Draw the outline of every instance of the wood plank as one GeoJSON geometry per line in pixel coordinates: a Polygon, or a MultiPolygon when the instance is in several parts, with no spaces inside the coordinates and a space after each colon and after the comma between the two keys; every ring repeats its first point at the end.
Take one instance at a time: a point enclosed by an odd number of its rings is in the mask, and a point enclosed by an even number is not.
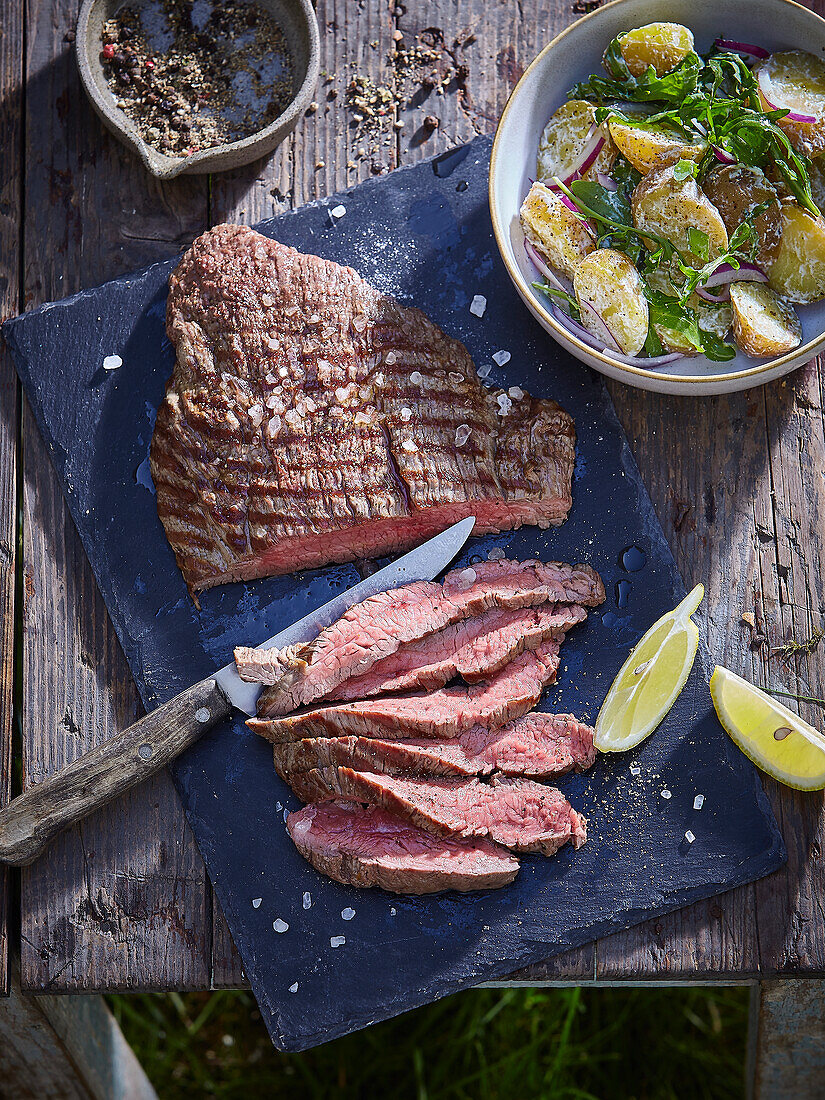
{"type": "MultiPolygon", "coordinates": [[[[0,346],[0,806],[5,805],[12,794],[12,766],[15,618],[15,589],[17,490],[18,383],[10,358],[4,346],[0,346]]],[[[0,35],[0,147],[4,154],[4,167],[0,177],[0,321],[19,312],[21,208],[22,199],[20,154],[22,127],[23,0],[9,0],[4,6],[2,31],[0,35]]],[[[0,868],[0,996],[9,992],[9,923],[12,879],[7,868],[0,868]]]]}
{"type": "Polygon", "coordinates": [[[785,980],[762,981],[752,990],[748,1042],[748,1069],[746,1083],[746,1100],[815,1100],[822,1096],[822,1084],[825,1071],[825,982],[816,980],[785,980]]]}
{"type": "MultiPolygon", "coordinates": [[[[164,773],[64,836],[22,876],[22,978],[24,989],[202,988],[208,984],[211,943],[209,885],[169,777],[164,773]]],[[[108,135],[90,109],[78,81],[70,41],[77,15],[76,0],[30,0],[27,39],[25,286],[27,306],[65,295],[173,253],[203,228],[206,220],[206,183],[192,179],[161,185],[144,174],[135,159],[108,135]]],[[[27,786],[52,773],[135,718],[140,710],[134,686],[29,410],[24,413],[24,688],[23,735],[24,781],[27,786]]]]}

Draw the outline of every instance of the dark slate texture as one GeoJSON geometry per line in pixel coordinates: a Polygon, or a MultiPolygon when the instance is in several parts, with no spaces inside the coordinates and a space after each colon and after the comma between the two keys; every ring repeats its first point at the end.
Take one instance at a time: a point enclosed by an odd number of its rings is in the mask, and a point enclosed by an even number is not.
{"type": "MultiPolygon", "coordinates": [[[[217,729],[176,763],[173,776],[274,1042],[282,1049],[305,1048],[766,874],[784,862],[784,847],[754,769],[725,736],[712,712],[704,658],[662,728],[635,753],[600,759],[588,775],[566,777],[558,784],[589,820],[590,840],[579,853],[566,848],[555,858],[527,857],[513,886],[487,895],[404,898],[339,886],[314,872],[295,851],[285,832],[284,812],[299,803],[272,771],[270,749],[236,720],[217,729]],[[706,795],[702,811],[692,810],[696,793],[706,795]],[[288,932],[273,930],[276,919],[289,923],[288,932]],[[347,943],[332,949],[330,939],[341,934],[347,943]],[[683,838],[689,827],[697,838],[691,846],[683,838]]],[[[493,367],[489,380],[557,398],[575,418],[579,439],[572,516],[563,528],[471,540],[460,562],[471,563],[497,545],[511,555],[591,562],[605,578],[608,600],[565,644],[559,682],[543,705],[592,720],[617,669],[646,627],[683,597],[683,586],[601,379],[562,351],[521,306],[495,248],[486,199],[489,140],[478,139],[440,175],[427,163],[361,185],[350,192],[263,223],[261,231],[297,248],[352,265],[377,286],[418,307],[466,344],[479,367],[501,348],[513,356],[504,368],[493,367]],[[647,564],[635,573],[622,568],[622,554],[630,546],[641,548],[647,564]],[[489,302],[482,320],[468,313],[477,292],[489,302]],[[335,221],[328,211],[341,201],[347,214],[335,221]]],[[[8,322],[4,331],[145,704],[150,708],[229,660],[235,643],[254,643],[295,620],[359,578],[356,566],[334,567],[209,591],[197,611],[185,589],[157,517],[147,458],[154,417],[174,360],[164,329],[165,290],[174,259],[8,322]],[[106,372],[101,364],[110,353],[122,356],[122,368],[106,372]]]]}

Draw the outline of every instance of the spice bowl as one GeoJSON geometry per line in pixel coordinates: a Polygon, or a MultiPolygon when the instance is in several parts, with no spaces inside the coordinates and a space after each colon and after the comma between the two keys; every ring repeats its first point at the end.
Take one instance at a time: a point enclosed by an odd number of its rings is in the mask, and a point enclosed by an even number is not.
{"type": "MultiPolygon", "coordinates": [[[[229,170],[251,162],[270,152],[292,131],[312,100],[319,75],[319,28],[310,0],[253,0],[276,23],[283,37],[284,53],[289,57],[291,93],[285,95],[285,106],[278,116],[255,129],[250,105],[250,80],[233,82],[230,94],[232,98],[220,109],[229,116],[251,118],[253,125],[237,139],[192,150],[165,152],[145,139],[136,121],[119,104],[119,99],[107,81],[103,55],[103,34],[105,24],[125,8],[136,10],[158,8],[158,0],[83,0],[78,19],[75,45],[76,57],[82,83],[95,111],[109,131],[137,154],[149,172],[160,179],[170,179],[182,174],[202,174],[229,170]]],[[[264,64],[257,74],[252,73],[252,83],[265,86],[269,71],[264,64]]],[[[205,8],[210,0],[199,0],[205,8]]]]}

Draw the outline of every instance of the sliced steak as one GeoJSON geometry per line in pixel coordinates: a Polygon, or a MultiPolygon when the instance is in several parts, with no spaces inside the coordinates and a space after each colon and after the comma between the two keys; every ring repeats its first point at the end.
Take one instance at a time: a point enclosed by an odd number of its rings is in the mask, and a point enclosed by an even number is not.
{"type": "Polygon", "coordinates": [[[258,715],[265,716],[284,714],[326,696],[352,675],[362,676],[378,661],[396,652],[401,646],[434,633],[447,625],[480,615],[493,608],[516,609],[534,607],[550,602],[591,607],[604,601],[604,587],[598,575],[587,565],[571,566],[563,563],[517,562],[502,560],[448,573],[443,586],[433,582],[417,582],[374,596],[352,608],[310,643],[281,650],[264,651],[239,648],[235,654],[240,677],[270,685],[259,700],[258,715]]]}
{"type": "Polygon", "coordinates": [[[193,593],[214,585],[407,550],[464,516],[475,514],[478,534],[533,524],[546,527],[564,522],[570,508],[575,435],[572,420],[555,402],[483,388],[467,351],[423,315],[373,288],[350,268],[293,250],[242,225],[219,225],[198,237],[171,276],[167,309],[167,334],[176,351],[176,364],[157,416],[150,455],[158,512],[186,582],[193,593]]]}
{"type": "Polygon", "coordinates": [[[436,836],[377,806],[365,806],[343,803],[327,803],[307,806],[287,818],[287,829],[298,850],[317,870],[339,882],[359,887],[378,887],[391,892],[405,894],[428,894],[446,890],[469,891],[499,888],[512,882],[519,870],[518,860],[509,851],[486,839],[460,839],[436,836]]]}
{"type": "Polygon", "coordinates": [[[560,640],[546,640],[535,652],[522,654],[484,684],[443,688],[429,693],[421,693],[319,707],[277,719],[250,719],[246,724],[254,731],[272,742],[296,741],[311,737],[333,737],[342,735],[375,736],[396,740],[408,737],[453,738],[479,724],[489,729],[498,728],[528,712],[536,705],[544,688],[555,680],[559,662],[560,640]]]}
{"type": "Polygon", "coordinates": [[[478,682],[487,678],[526,650],[534,650],[549,636],[565,632],[588,616],[586,610],[577,604],[548,604],[541,607],[515,610],[494,609],[474,618],[461,621],[399,649],[391,656],[375,663],[367,674],[344,681],[328,698],[338,700],[358,700],[381,694],[404,691],[437,689],[459,675],[468,683],[478,682]]]}
{"type": "Polygon", "coordinates": [[[497,771],[510,775],[537,778],[550,778],[574,769],[580,771],[590,768],[595,760],[594,731],[570,715],[555,715],[535,712],[518,719],[495,731],[476,726],[454,740],[437,741],[425,739],[390,740],[351,736],[307,739],[298,742],[274,744],[273,749],[275,767],[280,776],[290,783],[292,775],[318,768],[345,766],[354,770],[396,775],[481,776],[497,771]]]}
{"type": "Polygon", "coordinates": [[[495,776],[489,783],[476,779],[433,778],[429,777],[405,778],[342,768],[327,768],[295,775],[292,780],[295,791],[303,800],[311,802],[340,799],[377,805],[434,834],[461,837],[486,837],[516,851],[537,852],[552,856],[568,840],[577,848],[586,842],[586,823],[557,789],[526,779],[495,776]]]}

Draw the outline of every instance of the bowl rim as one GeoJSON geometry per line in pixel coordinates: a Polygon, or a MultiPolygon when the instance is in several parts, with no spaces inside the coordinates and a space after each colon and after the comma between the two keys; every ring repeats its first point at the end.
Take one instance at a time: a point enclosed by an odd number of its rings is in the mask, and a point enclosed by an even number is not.
{"type": "Polygon", "coordinates": [[[235,141],[200,150],[190,157],[170,157],[145,141],[131,118],[117,106],[115,96],[109,91],[102,93],[93,74],[94,49],[90,37],[89,21],[92,10],[102,0],[82,0],[75,28],[75,55],[82,85],[97,114],[117,137],[137,154],[147,170],[158,179],[170,179],[182,174],[212,173],[232,169],[266,154],[289,132],[308,105],[316,88],[320,71],[320,32],[315,11],[310,0],[295,0],[306,28],[308,45],[307,68],[304,78],[282,113],[266,126],[235,141]],[[248,153],[245,161],[234,159],[248,153]]]}
{"type": "MultiPolygon", "coordinates": [[[[600,16],[604,11],[622,6],[631,0],[609,0],[609,2],[576,20],[557,34],[536,56],[526,68],[510,94],[497,124],[492,146],[488,182],[488,199],[493,230],[499,252],[510,276],[527,305],[528,296],[534,313],[553,334],[561,337],[561,344],[569,342],[581,351],[621,374],[675,384],[706,385],[757,377],[788,364],[798,365],[813,358],[825,347],[825,331],[805,344],[784,355],[770,359],[756,366],[743,370],[706,376],[664,373],[630,365],[608,356],[586,344],[559,322],[537,297],[531,293],[518,266],[508,256],[506,246],[509,242],[497,214],[495,199],[496,162],[502,131],[521,87],[533,69],[537,67],[547,53],[557,47],[573,29],[600,16]]],[[[778,5],[799,9],[820,22],[825,33],[825,18],[795,0],[772,0],[778,5]]]]}

